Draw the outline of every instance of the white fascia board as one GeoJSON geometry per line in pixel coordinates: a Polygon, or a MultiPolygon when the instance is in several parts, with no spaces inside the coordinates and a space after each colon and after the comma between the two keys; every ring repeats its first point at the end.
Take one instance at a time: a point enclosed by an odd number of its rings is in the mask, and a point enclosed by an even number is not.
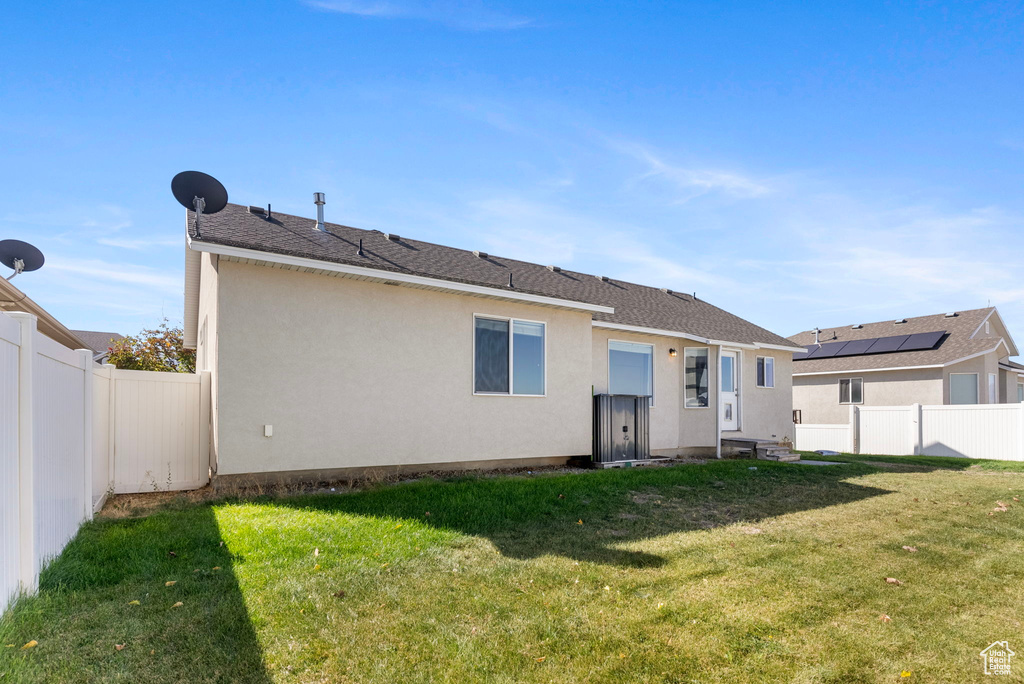
{"type": "Polygon", "coordinates": [[[944,364],[933,364],[931,365],[926,365],[899,367],[863,369],[854,369],[830,371],[811,372],[801,373],[792,373],[793,377],[817,376],[826,375],[847,375],[872,372],[895,371],[942,368],[944,364]]]}
{"type": "Polygon", "coordinates": [[[197,241],[189,238],[189,248],[198,251],[203,251],[222,256],[246,259],[302,268],[316,269],[344,275],[353,275],[401,284],[432,288],[456,293],[467,294],[598,313],[614,314],[614,308],[552,297],[498,289],[493,287],[468,284],[428,277],[336,263],[301,257],[297,257],[197,241]]]}
{"type": "Polygon", "coordinates": [[[659,329],[593,320],[592,327],[663,336],[689,340],[712,346],[719,346],[734,347],[746,349],[771,349],[784,351],[799,352],[805,351],[804,347],[788,347],[780,345],[775,345],[756,343],[740,343],[706,338],[678,331],[659,329]]]}
{"type": "Polygon", "coordinates": [[[614,323],[595,320],[591,322],[593,327],[645,334],[685,339],[708,345],[716,345],[719,343],[711,341],[707,338],[691,335],[683,332],[614,323]]]}
{"type": "MultiPolygon", "coordinates": [[[[945,368],[993,352],[1000,346],[997,345],[991,349],[974,354],[941,364],[921,365],[915,366],[884,368],[859,369],[813,372],[803,373],[793,373],[793,377],[804,376],[835,375],[844,374],[872,372],[895,371],[912,370],[936,368],[945,368]]],[[[1000,344],[1005,344],[1001,339],[1000,344]]]]}

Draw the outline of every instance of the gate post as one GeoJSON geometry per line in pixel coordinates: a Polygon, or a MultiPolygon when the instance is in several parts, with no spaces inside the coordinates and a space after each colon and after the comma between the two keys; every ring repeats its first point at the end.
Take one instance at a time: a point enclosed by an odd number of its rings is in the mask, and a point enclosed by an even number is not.
{"type": "Polygon", "coordinates": [[[911,445],[912,455],[919,455],[923,454],[923,409],[922,404],[916,403],[911,406],[910,418],[911,438],[912,436],[911,445]]]}
{"type": "Polygon", "coordinates": [[[859,407],[856,405],[850,405],[850,418],[849,420],[850,434],[849,438],[851,453],[856,454],[860,454],[860,424],[859,407]]]}

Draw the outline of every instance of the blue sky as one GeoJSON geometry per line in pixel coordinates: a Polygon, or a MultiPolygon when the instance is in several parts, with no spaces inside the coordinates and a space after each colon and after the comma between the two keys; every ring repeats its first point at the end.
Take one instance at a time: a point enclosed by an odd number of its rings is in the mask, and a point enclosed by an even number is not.
{"type": "Polygon", "coordinates": [[[7,9],[0,30],[0,237],[30,240],[45,250],[48,265],[13,282],[71,327],[132,332],[182,315],[184,216],[168,190],[175,172],[196,168],[220,178],[235,203],[272,204],[277,211],[313,216],[312,192],[325,191],[327,220],[689,292],[786,336],[805,329],[996,305],[1021,343],[1024,334],[1024,11],[1014,3],[663,3],[404,0],[315,0],[230,3],[20,3],[7,9]]]}

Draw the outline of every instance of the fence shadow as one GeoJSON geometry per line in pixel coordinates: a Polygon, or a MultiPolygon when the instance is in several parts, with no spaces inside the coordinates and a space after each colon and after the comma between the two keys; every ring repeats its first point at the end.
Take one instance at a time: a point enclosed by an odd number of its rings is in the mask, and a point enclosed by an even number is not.
{"type": "Polygon", "coordinates": [[[143,518],[99,521],[87,524],[41,576],[39,594],[20,598],[0,622],[3,642],[21,644],[35,639],[39,645],[27,652],[12,650],[0,655],[0,677],[7,681],[65,681],[72,672],[76,681],[189,682],[248,682],[260,684],[272,681],[264,667],[262,652],[233,569],[231,553],[223,545],[212,507],[203,504],[184,511],[158,512],[143,518]]]}
{"type": "Polygon", "coordinates": [[[854,502],[891,492],[846,481],[852,476],[875,471],[868,466],[856,464],[829,467],[789,466],[747,461],[727,461],[700,466],[600,471],[551,477],[466,478],[452,481],[428,480],[345,495],[312,495],[272,501],[274,505],[348,514],[413,519],[438,527],[487,538],[506,556],[525,559],[549,554],[625,567],[657,567],[667,562],[663,556],[628,548],[629,543],[674,533],[709,529],[739,522],[755,522],[780,515],[854,502]]]}

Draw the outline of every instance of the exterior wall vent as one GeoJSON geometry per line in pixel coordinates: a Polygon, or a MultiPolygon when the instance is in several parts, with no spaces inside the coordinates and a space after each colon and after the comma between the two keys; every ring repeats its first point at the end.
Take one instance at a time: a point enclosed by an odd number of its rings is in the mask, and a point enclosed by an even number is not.
{"type": "Polygon", "coordinates": [[[396,242],[401,240],[401,238],[398,234],[390,233],[386,233],[384,234],[387,240],[396,242]]]}
{"type": "Polygon", "coordinates": [[[317,208],[317,220],[314,230],[321,232],[326,232],[324,217],[325,194],[321,192],[314,192],[314,202],[317,208]]]}
{"type": "Polygon", "coordinates": [[[489,258],[489,254],[485,252],[479,251],[474,251],[473,254],[477,257],[483,259],[485,259],[489,258]]]}

